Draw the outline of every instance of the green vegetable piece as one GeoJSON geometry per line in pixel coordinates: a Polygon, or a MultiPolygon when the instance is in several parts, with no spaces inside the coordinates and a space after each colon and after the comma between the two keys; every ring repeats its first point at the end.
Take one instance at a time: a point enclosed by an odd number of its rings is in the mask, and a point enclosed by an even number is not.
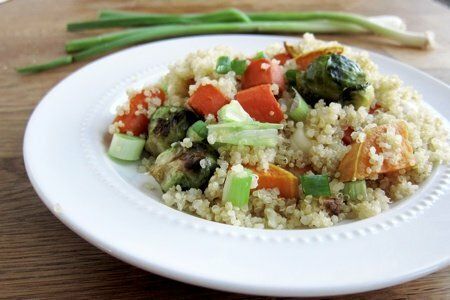
{"type": "Polygon", "coordinates": [[[292,88],[295,94],[292,104],[288,112],[288,114],[289,118],[290,118],[296,122],[303,121],[305,120],[309,113],[310,109],[308,105],[297,91],[295,88],[292,88]]]}
{"type": "Polygon", "coordinates": [[[172,106],[161,106],[153,114],[149,123],[148,133],[148,137],[144,148],[154,156],[156,156],[170,147],[172,143],[179,141],[186,137],[186,133],[191,124],[193,124],[198,118],[194,113],[184,108],[172,106]]]}
{"type": "Polygon", "coordinates": [[[242,107],[238,101],[234,100],[233,99],[230,103],[225,105],[219,110],[217,114],[219,123],[240,122],[253,122],[253,120],[250,116],[242,107]]]}
{"type": "Polygon", "coordinates": [[[236,171],[232,169],[228,172],[223,189],[222,200],[232,202],[233,206],[240,207],[244,206],[248,204],[251,187],[252,182],[253,178],[253,174],[249,169],[244,169],[241,171],[236,171]]]}
{"type": "Polygon", "coordinates": [[[227,74],[231,69],[231,62],[229,57],[227,56],[220,56],[217,60],[216,68],[216,72],[219,74],[227,74]]]}
{"type": "Polygon", "coordinates": [[[247,68],[247,61],[245,60],[241,60],[235,59],[231,61],[231,67],[232,71],[234,71],[236,75],[243,75],[245,72],[247,68]]]}
{"type": "Polygon", "coordinates": [[[329,183],[329,179],[328,175],[302,175],[300,180],[301,180],[302,189],[304,194],[307,195],[311,195],[315,197],[323,196],[328,197],[326,196],[331,196],[331,193],[329,183]]]}
{"type": "Polygon", "coordinates": [[[183,190],[194,188],[204,188],[217,166],[217,162],[218,154],[213,148],[204,143],[194,142],[191,148],[184,148],[179,143],[159,154],[154,164],[150,168],[150,173],[161,186],[162,190],[165,192],[175,185],[180,185],[183,190]]]}
{"type": "Polygon", "coordinates": [[[375,98],[374,89],[373,87],[370,83],[365,89],[351,92],[349,98],[350,98],[349,103],[353,104],[356,110],[360,107],[365,107],[369,108],[375,98]]]}
{"type": "Polygon", "coordinates": [[[30,65],[25,67],[17,68],[17,72],[21,73],[22,74],[27,74],[36,73],[56,68],[65,65],[71,64],[73,62],[73,58],[71,55],[67,55],[58,58],[49,62],[40,64],[30,65]]]}
{"type": "Polygon", "coordinates": [[[229,122],[231,123],[213,124],[208,126],[208,142],[211,144],[219,143],[235,145],[263,146],[270,147],[274,147],[279,143],[278,129],[282,129],[283,125],[277,124],[254,122],[250,123],[236,122],[229,122]]]}
{"type": "Polygon", "coordinates": [[[108,152],[110,156],[121,160],[130,161],[134,161],[139,159],[144,148],[145,143],[145,139],[137,137],[119,133],[114,133],[108,152]]]}
{"type": "Polygon", "coordinates": [[[347,196],[349,196],[348,197],[350,201],[363,201],[367,199],[367,195],[366,182],[365,180],[357,180],[359,181],[346,182],[344,187],[343,194],[347,196]]]}
{"type": "Polygon", "coordinates": [[[287,81],[290,86],[296,86],[297,76],[297,75],[299,72],[299,71],[292,69],[286,71],[285,76],[287,81]]]}
{"type": "Polygon", "coordinates": [[[253,59],[258,59],[267,58],[267,57],[263,51],[259,51],[254,57],[253,59]]]}
{"type": "Polygon", "coordinates": [[[191,139],[192,142],[197,142],[202,141],[206,139],[208,134],[207,124],[203,121],[199,120],[190,126],[187,132],[187,137],[191,139]]]}
{"type": "MultiPolygon", "coordinates": [[[[342,55],[336,54],[327,54],[319,57],[310,64],[305,72],[300,76],[298,84],[301,93],[311,104],[315,104],[318,100],[323,99],[328,102],[339,102],[343,104],[352,104],[353,99],[352,94],[355,92],[365,90],[369,85],[366,80],[366,76],[358,64],[342,55]]],[[[364,102],[359,100],[359,104],[364,102]]]]}

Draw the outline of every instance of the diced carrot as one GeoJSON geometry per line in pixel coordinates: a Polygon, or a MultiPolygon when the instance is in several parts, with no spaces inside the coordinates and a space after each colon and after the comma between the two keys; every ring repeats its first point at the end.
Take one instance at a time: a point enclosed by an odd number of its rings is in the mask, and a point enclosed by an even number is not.
{"type": "Polygon", "coordinates": [[[344,130],[344,134],[342,140],[342,141],[345,145],[349,145],[351,144],[353,140],[352,141],[351,135],[354,131],[354,129],[350,126],[344,130]]]}
{"type": "Polygon", "coordinates": [[[337,46],[333,47],[330,47],[317,50],[299,55],[299,56],[295,57],[296,63],[298,67],[299,70],[306,70],[312,61],[313,61],[321,55],[334,53],[335,54],[341,54],[343,51],[343,47],[337,46]]]}
{"type": "Polygon", "coordinates": [[[280,196],[284,198],[299,198],[299,180],[295,175],[288,171],[275,165],[270,164],[268,170],[264,172],[252,166],[246,166],[246,168],[251,169],[258,177],[258,185],[256,189],[268,189],[277,188],[280,192],[280,196]]]}
{"type": "Polygon", "coordinates": [[[275,54],[274,59],[275,59],[280,61],[280,65],[284,65],[286,62],[288,60],[292,58],[290,55],[291,54],[285,53],[280,53],[276,55],[275,54]]]}
{"type": "Polygon", "coordinates": [[[271,62],[271,60],[264,58],[251,61],[246,70],[242,78],[242,89],[246,89],[263,84],[277,84],[281,93],[285,88],[285,84],[283,70],[281,66],[275,63],[271,62]]]}
{"type": "Polygon", "coordinates": [[[125,114],[116,116],[113,122],[117,122],[121,121],[124,125],[118,128],[121,133],[132,132],[134,136],[138,136],[142,134],[146,133],[148,125],[149,120],[147,115],[139,112],[140,108],[147,110],[149,104],[146,99],[149,98],[159,98],[161,101],[161,105],[165,100],[165,96],[164,92],[160,89],[155,89],[148,97],[142,92],[132,97],[129,101],[129,111],[125,114]]]}
{"type": "Polygon", "coordinates": [[[272,93],[270,84],[265,84],[257,86],[251,88],[239,91],[236,95],[236,99],[250,116],[256,120],[262,122],[277,123],[281,122],[284,118],[283,112],[282,112],[279,104],[272,93]]]}
{"type": "Polygon", "coordinates": [[[195,111],[199,114],[205,116],[209,114],[216,115],[218,110],[223,106],[229,103],[231,101],[226,97],[224,96],[220,90],[211,84],[205,85],[200,85],[190,98],[188,101],[189,106],[195,111]]]}
{"type": "MultiPolygon", "coordinates": [[[[340,178],[343,181],[349,181],[365,179],[374,173],[370,168],[370,148],[373,146],[378,154],[384,152],[378,144],[378,137],[387,131],[389,125],[380,125],[366,132],[366,140],[362,143],[353,143],[350,150],[343,158],[339,166],[340,178]]],[[[406,126],[404,122],[399,122],[394,125],[396,134],[400,134],[402,136],[401,149],[401,157],[394,165],[387,160],[384,160],[380,170],[376,173],[387,173],[411,167],[416,163],[413,156],[413,149],[408,139],[408,134],[406,126]]]]}

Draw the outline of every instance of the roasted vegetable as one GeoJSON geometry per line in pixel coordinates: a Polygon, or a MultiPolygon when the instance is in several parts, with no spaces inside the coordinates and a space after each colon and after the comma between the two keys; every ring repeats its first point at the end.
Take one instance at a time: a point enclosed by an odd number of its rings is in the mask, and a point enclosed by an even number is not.
{"type": "Polygon", "coordinates": [[[366,137],[363,143],[355,142],[351,144],[351,148],[342,159],[339,166],[340,177],[341,181],[349,181],[362,180],[368,178],[375,173],[382,174],[409,168],[415,165],[415,159],[413,153],[413,148],[408,137],[409,133],[405,123],[401,121],[391,125],[379,125],[366,131],[366,137]],[[383,149],[380,145],[380,137],[387,132],[390,128],[395,130],[395,134],[401,136],[401,143],[399,146],[401,150],[397,161],[394,163],[384,160],[379,170],[377,171],[371,169],[372,165],[370,152],[373,147],[377,153],[382,154],[386,157],[393,155],[393,149],[383,149]]]}
{"type": "Polygon", "coordinates": [[[357,109],[361,106],[370,107],[374,97],[373,88],[367,81],[365,74],[357,63],[339,54],[329,54],[321,56],[316,59],[308,66],[307,70],[300,75],[297,82],[300,92],[310,104],[315,104],[318,100],[323,99],[327,102],[338,102],[344,104],[353,104],[357,109]]]}
{"type": "Polygon", "coordinates": [[[253,171],[258,177],[258,185],[256,189],[267,189],[278,188],[281,197],[286,198],[299,198],[299,182],[297,176],[286,170],[270,163],[268,171],[262,171],[253,166],[247,166],[247,168],[253,171]]]}
{"type": "Polygon", "coordinates": [[[145,149],[153,155],[156,156],[170,147],[172,143],[182,140],[186,135],[188,129],[198,118],[194,113],[181,107],[167,106],[162,106],[155,111],[151,118],[148,128],[148,138],[146,142],[145,149]]]}
{"type": "Polygon", "coordinates": [[[154,164],[150,169],[150,173],[160,185],[164,193],[173,186],[180,185],[182,189],[201,188],[205,186],[212,175],[217,165],[217,160],[218,154],[214,149],[204,143],[194,142],[191,148],[184,148],[179,143],[159,154],[154,164]]]}

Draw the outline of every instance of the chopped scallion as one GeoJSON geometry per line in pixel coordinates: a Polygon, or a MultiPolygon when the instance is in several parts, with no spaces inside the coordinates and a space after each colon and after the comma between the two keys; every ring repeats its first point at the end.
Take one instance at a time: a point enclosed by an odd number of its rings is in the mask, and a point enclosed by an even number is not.
{"type": "Polygon", "coordinates": [[[235,59],[231,61],[231,68],[235,73],[237,75],[242,75],[245,73],[247,66],[247,61],[245,60],[241,60],[235,59]]]}
{"type": "Polygon", "coordinates": [[[109,155],[115,158],[128,161],[134,161],[139,159],[144,147],[145,143],[145,139],[137,137],[119,133],[114,133],[108,152],[109,155]]]}
{"type": "Polygon", "coordinates": [[[295,88],[292,88],[295,94],[293,101],[288,113],[289,118],[290,118],[296,122],[303,121],[305,120],[310,110],[309,106],[308,105],[302,97],[297,91],[295,88]]]}
{"type": "Polygon", "coordinates": [[[249,169],[244,169],[241,171],[236,171],[232,169],[227,175],[224,186],[223,191],[222,200],[231,202],[234,206],[241,207],[248,204],[251,186],[253,178],[253,174],[249,169]]]}
{"type": "Polygon", "coordinates": [[[329,179],[328,175],[302,175],[301,178],[301,182],[303,193],[306,195],[311,195],[316,197],[323,196],[331,196],[331,193],[329,183],[329,179]]]}
{"type": "Polygon", "coordinates": [[[231,69],[231,62],[229,57],[227,56],[220,56],[217,61],[216,68],[216,72],[219,74],[227,74],[231,69]]]}
{"type": "Polygon", "coordinates": [[[224,105],[218,112],[217,115],[219,123],[240,122],[253,122],[253,120],[250,116],[242,107],[238,101],[234,100],[233,100],[228,104],[224,105]]]}
{"type": "Polygon", "coordinates": [[[187,133],[187,137],[191,139],[191,141],[196,142],[201,141],[206,139],[208,134],[207,124],[203,121],[199,120],[200,121],[197,121],[188,128],[187,133]]]}
{"type": "Polygon", "coordinates": [[[263,51],[259,51],[254,57],[253,59],[260,59],[265,58],[267,57],[263,51]]]}
{"type": "Polygon", "coordinates": [[[363,201],[367,199],[366,181],[364,180],[357,180],[359,181],[346,182],[344,187],[343,194],[347,196],[348,196],[350,201],[363,201]]]}

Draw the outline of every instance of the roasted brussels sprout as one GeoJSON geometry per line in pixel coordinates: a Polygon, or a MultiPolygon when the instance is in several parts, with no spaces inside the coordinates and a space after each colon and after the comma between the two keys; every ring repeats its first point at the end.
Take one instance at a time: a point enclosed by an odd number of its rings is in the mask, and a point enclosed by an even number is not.
{"type": "Polygon", "coordinates": [[[297,78],[298,87],[301,93],[310,104],[315,104],[318,100],[323,99],[327,102],[338,102],[344,104],[352,104],[357,108],[361,106],[369,107],[374,97],[373,91],[373,87],[367,82],[365,74],[357,63],[349,59],[342,55],[336,54],[327,54],[319,57],[310,64],[305,72],[301,73],[297,78]]]}
{"type": "Polygon", "coordinates": [[[164,193],[172,186],[180,185],[182,189],[197,188],[203,188],[207,183],[216,168],[218,155],[214,149],[208,145],[200,142],[196,142],[189,148],[184,148],[178,143],[160,154],[156,159],[154,165],[150,168],[150,172],[160,185],[164,193]]]}
{"type": "Polygon", "coordinates": [[[156,156],[170,147],[172,143],[182,140],[186,135],[187,130],[198,118],[194,113],[181,107],[169,106],[161,106],[155,111],[150,120],[148,130],[148,137],[146,142],[145,149],[153,155],[156,156]]]}

